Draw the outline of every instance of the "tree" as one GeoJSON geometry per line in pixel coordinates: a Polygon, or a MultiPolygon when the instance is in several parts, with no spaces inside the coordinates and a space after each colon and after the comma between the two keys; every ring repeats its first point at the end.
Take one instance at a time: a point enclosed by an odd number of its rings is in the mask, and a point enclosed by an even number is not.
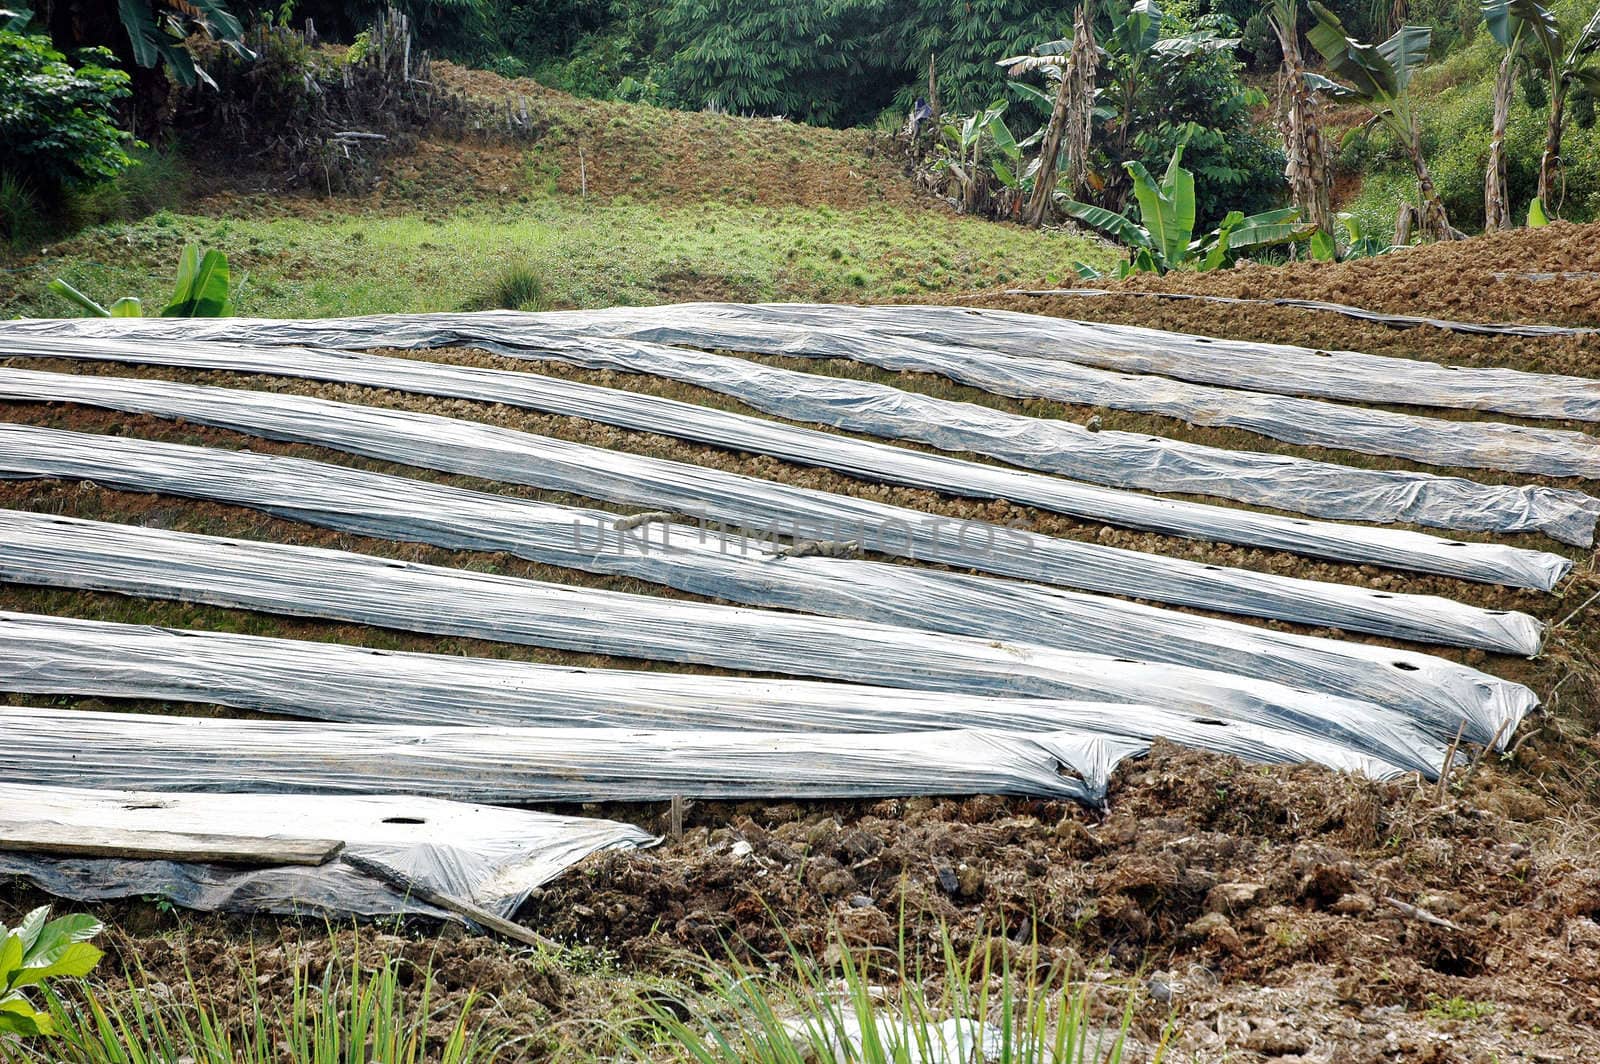
{"type": "Polygon", "coordinates": [[[1041,226],[1052,208],[1059,181],[1069,196],[1076,196],[1087,174],[1095,96],[1095,77],[1100,54],[1093,32],[1093,0],[1083,0],[1077,11],[1072,38],[1037,47],[1034,54],[999,61],[1013,77],[1034,69],[1043,69],[1056,81],[1056,91],[1048,121],[1042,132],[1036,175],[1022,221],[1029,226],[1041,226]]]}
{"type": "Polygon", "coordinates": [[[1407,90],[1412,76],[1425,59],[1431,38],[1430,27],[1406,25],[1377,47],[1350,39],[1338,17],[1316,0],[1309,3],[1317,22],[1306,35],[1331,70],[1346,82],[1340,83],[1312,74],[1305,75],[1312,85],[1337,97],[1360,101],[1373,115],[1359,130],[1363,133],[1379,123],[1391,131],[1414,165],[1421,203],[1421,228],[1425,237],[1437,240],[1455,239],[1460,235],[1450,224],[1444,204],[1435,187],[1422,152],[1420,117],[1407,90]]]}
{"type": "Polygon", "coordinates": [[[1600,8],[1597,9],[1579,33],[1558,66],[1552,64],[1550,112],[1548,119],[1545,147],[1541,159],[1538,189],[1538,196],[1547,213],[1554,215],[1559,209],[1560,194],[1558,188],[1562,171],[1561,148],[1567,98],[1572,85],[1579,82],[1600,94],[1600,8]]]}
{"type": "Polygon", "coordinates": [[[1481,0],[1481,10],[1488,33],[1507,50],[1497,71],[1489,160],[1485,176],[1485,230],[1510,229],[1513,224],[1507,189],[1507,165],[1504,146],[1517,64],[1527,59],[1535,59],[1550,78],[1557,69],[1560,60],[1561,44],[1559,27],[1553,15],[1535,0],[1481,0]]]}
{"type": "Polygon", "coordinates": [[[1293,202],[1324,237],[1331,240],[1335,231],[1331,202],[1331,171],[1327,147],[1322,138],[1315,90],[1306,78],[1306,69],[1301,52],[1297,0],[1269,0],[1265,12],[1282,50],[1279,90],[1282,110],[1281,123],[1287,155],[1286,173],[1293,202]]]}

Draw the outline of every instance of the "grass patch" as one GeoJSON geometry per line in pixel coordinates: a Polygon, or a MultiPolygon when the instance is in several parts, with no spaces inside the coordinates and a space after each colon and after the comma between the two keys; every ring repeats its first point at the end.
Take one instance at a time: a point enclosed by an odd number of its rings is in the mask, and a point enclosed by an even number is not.
{"type": "Polygon", "coordinates": [[[370,967],[363,964],[356,949],[344,956],[336,949],[326,963],[295,961],[285,991],[264,999],[255,988],[271,974],[244,979],[249,1007],[225,1014],[208,987],[193,977],[175,990],[136,974],[128,991],[109,992],[102,985],[50,998],[50,1012],[57,1035],[35,1041],[0,1045],[0,1056],[16,1064],[166,1064],[180,1060],[200,1064],[356,1064],[372,1060],[391,1064],[481,1064],[509,1058],[507,1034],[486,1022],[493,1013],[471,992],[454,1009],[438,1006],[433,965],[414,966],[393,957],[379,957],[370,967]]]}
{"type": "Polygon", "coordinates": [[[584,206],[567,196],[437,218],[360,216],[336,211],[233,220],[161,211],[141,221],[101,225],[48,250],[48,254],[0,275],[0,316],[57,316],[63,311],[43,288],[56,275],[87,291],[117,291],[157,300],[169,283],[171,263],[186,242],[223,250],[236,270],[252,278],[239,313],[280,318],[451,310],[489,298],[534,295],[528,284],[511,293],[506,262],[537,263],[539,306],[590,307],[709,298],[741,300],[864,300],[983,288],[1020,281],[1053,284],[1070,275],[1074,258],[1109,267],[1116,252],[1080,236],[1031,230],[927,210],[871,209],[844,211],[823,207],[750,208],[706,203],[669,207],[624,202],[584,206]]]}
{"type": "Polygon", "coordinates": [[[1492,1002],[1471,1000],[1458,996],[1447,998],[1437,995],[1430,995],[1425,1015],[1433,1020],[1467,1021],[1482,1019],[1492,1015],[1496,1007],[1492,1002]]]}
{"type": "MultiPolygon", "coordinates": [[[[774,977],[736,960],[706,967],[701,980],[708,990],[688,1002],[641,998],[643,1020],[621,1039],[635,1061],[688,1060],[703,1064],[916,1064],[983,1060],[999,1064],[1118,1064],[1129,1049],[1135,997],[1127,993],[1120,1009],[1101,1010],[1086,978],[1075,979],[1065,965],[1045,963],[1036,943],[1030,948],[978,935],[971,950],[958,951],[947,932],[940,932],[929,957],[908,951],[904,926],[896,950],[884,956],[855,951],[838,939],[830,951],[838,962],[823,966],[790,945],[791,975],[774,977]]],[[[1158,1064],[1164,1056],[1164,1043],[1142,1059],[1158,1064]]]]}

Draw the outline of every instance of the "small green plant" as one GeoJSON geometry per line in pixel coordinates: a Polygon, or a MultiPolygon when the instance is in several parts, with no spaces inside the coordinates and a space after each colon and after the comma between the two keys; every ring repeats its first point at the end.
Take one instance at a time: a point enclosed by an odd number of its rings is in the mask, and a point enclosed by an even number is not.
{"type": "Polygon", "coordinates": [[[323,965],[308,957],[295,961],[288,990],[279,1000],[263,1000],[256,991],[261,976],[248,964],[240,971],[248,998],[225,1012],[213,1003],[220,1000],[214,990],[191,979],[171,992],[153,993],[147,977],[136,975],[127,991],[50,996],[50,1019],[57,1031],[47,1053],[6,1057],[15,1064],[165,1064],[176,1061],[213,1064],[489,1064],[504,1058],[505,1033],[479,1016],[483,1000],[470,992],[457,1007],[441,1008],[434,969],[429,963],[413,967],[398,958],[378,957],[371,966],[361,963],[359,943],[347,951],[337,943],[323,965]]]}
{"type": "Polygon", "coordinates": [[[1436,994],[1429,994],[1427,1001],[1426,1015],[1431,1019],[1440,1020],[1469,1021],[1485,1018],[1495,1012],[1495,1005],[1490,1002],[1475,1001],[1458,996],[1446,998],[1436,994]]]}
{"type": "Polygon", "coordinates": [[[1102,207],[1068,199],[1062,201],[1066,214],[1107,233],[1130,249],[1131,259],[1119,265],[1118,278],[1133,272],[1163,272],[1190,265],[1202,273],[1227,265],[1229,255],[1304,239],[1316,228],[1301,222],[1298,208],[1284,208],[1247,217],[1238,211],[1230,211],[1218,228],[1195,239],[1195,184],[1193,174],[1180,165],[1186,140],[1180,138],[1159,184],[1141,163],[1133,160],[1124,165],[1133,181],[1139,216],[1138,222],[1102,207]]]}
{"type": "MultiPolygon", "coordinates": [[[[201,255],[196,245],[187,245],[180,257],[173,296],[160,313],[160,317],[228,317],[234,313],[236,291],[232,285],[227,258],[214,248],[201,255]]],[[[63,280],[58,278],[47,286],[48,290],[95,317],[143,317],[142,303],[137,297],[122,297],[106,308],[63,280]]],[[[242,289],[244,282],[242,278],[238,287],[242,289]]]]}
{"type": "Polygon", "coordinates": [[[0,924],[0,1036],[11,1035],[30,1037],[56,1033],[54,1019],[49,1010],[38,1010],[23,992],[31,987],[44,987],[47,980],[86,976],[102,958],[102,951],[87,942],[101,931],[101,923],[86,915],[72,915],[50,920],[48,906],[32,910],[15,928],[9,929],[0,924]]]}
{"type": "Polygon", "coordinates": [[[1317,261],[1334,261],[1373,257],[1392,251],[1392,245],[1380,237],[1368,233],[1358,217],[1348,212],[1340,212],[1335,216],[1345,233],[1347,240],[1341,252],[1335,237],[1320,231],[1313,234],[1310,245],[1312,258],[1317,261]]]}
{"type": "MultiPolygon", "coordinates": [[[[707,998],[687,1005],[647,997],[640,1002],[641,1020],[622,1036],[625,1049],[639,1062],[660,1060],[663,1047],[702,1064],[900,1064],[919,1061],[988,1061],[994,1064],[1115,1064],[1123,1058],[1132,1019],[1132,994],[1116,1029],[1104,1030],[1093,1026],[1089,980],[1075,980],[1062,965],[1043,965],[1036,944],[1013,966],[1009,943],[979,935],[971,951],[959,951],[947,932],[941,932],[930,969],[921,956],[909,956],[903,928],[900,945],[890,964],[900,977],[896,988],[878,985],[870,958],[837,940],[838,970],[825,969],[790,944],[791,981],[758,972],[736,959],[706,968],[707,998]]],[[[1164,1046],[1155,1048],[1153,1064],[1162,1060],[1164,1046]]]]}

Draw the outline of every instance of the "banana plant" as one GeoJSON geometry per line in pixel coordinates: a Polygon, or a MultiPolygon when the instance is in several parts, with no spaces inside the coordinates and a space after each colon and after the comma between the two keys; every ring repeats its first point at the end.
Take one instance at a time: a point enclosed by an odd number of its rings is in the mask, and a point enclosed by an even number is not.
{"type": "Polygon", "coordinates": [[[1505,140],[1516,67],[1521,62],[1535,62],[1552,86],[1552,100],[1555,94],[1556,72],[1559,68],[1562,48],[1560,28],[1553,14],[1534,0],[1480,0],[1480,9],[1488,32],[1505,50],[1495,83],[1490,155],[1485,177],[1485,215],[1487,230],[1512,228],[1512,219],[1507,187],[1507,168],[1505,140]]]}
{"type": "Polygon", "coordinates": [[[1593,15],[1575,37],[1558,66],[1552,67],[1550,91],[1550,112],[1548,117],[1545,145],[1541,160],[1537,195],[1546,212],[1554,215],[1560,206],[1561,191],[1558,187],[1562,173],[1561,149],[1564,127],[1565,107],[1569,93],[1574,84],[1580,83],[1600,95],[1600,6],[1593,15]]]}
{"type": "Polygon", "coordinates": [[[1411,160],[1418,180],[1423,233],[1434,240],[1449,240],[1460,236],[1451,225],[1444,205],[1434,185],[1422,152],[1420,116],[1408,91],[1411,78],[1426,59],[1432,33],[1428,26],[1403,25],[1393,36],[1375,47],[1350,38],[1339,18],[1316,0],[1309,1],[1316,22],[1306,36],[1341,82],[1308,73],[1306,81],[1332,97],[1358,101],[1372,113],[1367,122],[1351,133],[1364,133],[1380,123],[1391,131],[1411,160]]]}
{"type": "MultiPolygon", "coordinates": [[[[236,289],[232,284],[227,258],[217,250],[209,250],[202,256],[195,245],[187,245],[180,257],[173,296],[160,312],[160,317],[225,317],[233,315],[237,290],[242,289],[247,278],[242,277],[236,289]]],[[[137,297],[122,297],[106,308],[62,279],[56,278],[46,288],[93,317],[143,317],[143,305],[137,297]]]]}
{"type": "Polygon", "coordinates": [[[1339,252],[1337,242],[1320,231],[1313,235],[1310,246],[1313,259],[1317,261],[1333,261],[1372,257],[1389,252],[1394,246],[1380,237],[1369,234],[1356,216],[1347,212],[1340,212],[1335,217],[1344,231],[1347,239],[1343,254],[1339,252]]]}
{"type": "Polygon", "coordinates": [[[997,101],[988,108],[944,123],[941,128],[943,156],[936,165],[937,169],[948,172],[955,178],[961,193],[962,208],[970,212],[976,209],[984,180],[982,167],[984,142],[986,135],[992,140],[992,129],[996,121],[1000,120],[1006,108],[1006,101],[997,101]]]}
{"type": "Polygon", "coordinates": [[[49,921],[49,907],[40,907],[27,914],[15,928],[0,927],[0,1035],[31,1037],[54,1033],[50,1012],[36,1009],[24,992],[31,987],[42,986],[47,980],[64,977],[72,978],[86,976],[102,958],[102,951],[87,942],[101,931],[101,923],[86,915],[68,916],[49,921]]]}
{"type": "Polygon", "coordinates": [[[255,56],[243,43],[244,30],[241,21],[219,0],[118,0],[117,10],[135,61],[140,67],[153,68],[162,64],[177,82],[185,87],[191,87],[199,80],[214,88],[216,83],[196,61],[184,42],[196,33],[222,44],[246,60],[255,56]]]}
{"type": "Polygon", "coordinates": [[[1174,150],[1162,179],[1158,183],[1141,163],[1132,160],[1124,165],[1132,181],[1139,217],[1138,221],[1095,205],[1064,198],[1063,209],[1069,215],[1108,234],[1130,249],[1130,259],[1120,264],[1116,275],[1120,278],[1134,272],[1163,273],[1189,265],[1204,273],[1225,266],[1232,254],[1261,249],[1306,238],[1316,227],[1300,220],[1300,210],[1293,207],[1247,216],[1238,211],[1230,211],[1218,228],[1197,238],[1194,234],[1195,212],[1195,187],[1193,174],[1181,166],[1181,157],[1188,138],[1187,132],[1174,150]]]}
{"type": "Polygon", "coordinates": [[[1321,131],[1320,101],[1314,89],[1305,79],[1306,69],[1300,45],[1298,0],[1268,0],[1265,9],[1267,19],[1279,41],[1283,59],[1280,71],[1281,124],[1287,157],[1286,175],[1290,186],[1292,200],[1317,227],[1322,243],[1332,247],[1334,236],[1331,202],[1332,168],[1328,150],[1321,131]]]}

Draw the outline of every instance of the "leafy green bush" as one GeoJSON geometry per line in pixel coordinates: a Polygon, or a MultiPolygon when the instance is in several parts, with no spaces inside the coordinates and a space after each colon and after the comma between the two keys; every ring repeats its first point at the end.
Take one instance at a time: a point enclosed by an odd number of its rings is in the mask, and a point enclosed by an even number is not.
{"type": "Polygon", "coordinates": [[[83,49],[76,69],[43,35],[29,34],[14,24],[0,29],[0,145],[4,145],[0,167],[31,186],[38,195],[53,199],[66,188],[113,177],[129,165],[130,136],[116,128],[113,116],[117,103],[129,94],[127,74],[108,66],[113,56],[103,49],[83,49]]]}
{"type": "Polygon", "coordinates": [[[43,987],[48,980],[86,976],[100,960],[102,952],[87,942],[101,931],[100,923],[87,915],[71,915],[48,921],[49,907],[40,907],[28,913],[17,927],[9,929],[0,924],[0,1039],[7,1035],[28,1037],[53,1034],[55,1026],[51,1012],[36,1009],[25,993],[29,988],[43,987]]]}
{"type": "MultiPolygon", "coordinates": [[[[1185,162],[1202,179],[1197,194],[1197,221],[1203,226],[1217,226],[1231,209],[1253,215],[1282,205],[1285,199],[1284,154],[1275,129],[1262,127],[1255,114],[1270,104],[1265,94],[1244,84],[1243,65],[1231,50],[1200,51],[1152,67],[1152,83],[1135,115],[1135,143],[1141,163],[1150,168],[1163,167],[1181,138],[1185,139],[1185,162]]],[[[1223,16],[1205,16],[1189,26],[1169,14],[1163,34],[1175,37],[1191,32],[1214,33],[1222,37],[1236,37],[1239,27],[1223,16]]]]}

